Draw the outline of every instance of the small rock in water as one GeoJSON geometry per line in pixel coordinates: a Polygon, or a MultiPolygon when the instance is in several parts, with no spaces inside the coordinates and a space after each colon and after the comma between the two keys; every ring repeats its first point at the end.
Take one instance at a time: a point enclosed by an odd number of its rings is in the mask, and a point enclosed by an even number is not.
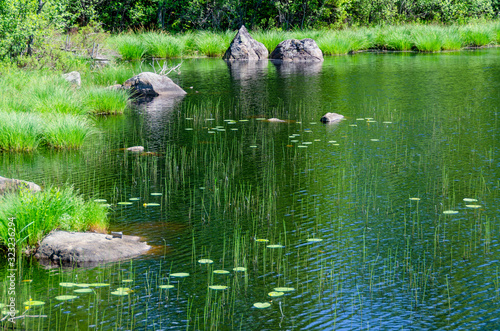
{"type": "Polygon", "coordinates": [[[144,147],[142,146],[132,146],[134,147],[130,147],[126,149],[127,151],[136,152],[142,152],[144,151],[144,147]]]}
{"type": "Polygon", "coordinates": [[[323,123],[332,123],[337,122],[343,119],[344,117],[344,116],[340,114],[334,113],[328,112],[330,113],[327,113],[319,120],[323,123]]]}
{"type": "Polygon", "coordinates": [[[270,118],[266,120],[269,122],[277,122],[284,123],[285,121],[278,118],[270,118]]]}

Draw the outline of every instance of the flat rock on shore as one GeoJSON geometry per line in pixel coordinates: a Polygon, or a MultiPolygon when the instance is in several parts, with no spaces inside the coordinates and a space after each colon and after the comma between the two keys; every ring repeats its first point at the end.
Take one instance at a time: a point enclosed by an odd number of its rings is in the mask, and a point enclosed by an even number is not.
{"type": "Polygon", "coordinates": [[[111,235],[87,232],[83,233],[79,232],[54,231],[43,239],[37,251],[35,257],[39,259],[41,264],[55,266],[93,266],[102,263],[120,260],[140,255],[148,251],[150,247],[147,243],[141,242],[139,237],[123,235],[123,238],[115,238],[111,235]]]}

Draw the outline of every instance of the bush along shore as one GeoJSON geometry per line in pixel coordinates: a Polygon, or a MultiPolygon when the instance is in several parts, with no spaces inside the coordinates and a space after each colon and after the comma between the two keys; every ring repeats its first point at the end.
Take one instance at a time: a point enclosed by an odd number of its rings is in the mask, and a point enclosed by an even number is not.
{"type": "Polygon", "coordinates": [[[92,201],[87,201],[76,191],[71,187],[60,188],[50,187],[42,191],[34,193],[27,190],[22,190],[18,192],[11,192],[0,196],[0,251],[5,250],[10,236],[9,229],[14,228],[8,224],[14,222],[16,245],[17,249],[28,254],[32,253],[40,241],[50,232],[55,229],[71,231],[86,231],[105,232],[108,226],[107,209],[105,205],[92,201]]]}
{"type": "MultiPolygon", "coordinates": [[[[109,73],[104,70],[87,74],[92,82],[81,88],[73,85],[65,80],[59,72],[30,71],[10,68],[0,75],[3,92],[0,98],[0,151],[28,152],[33,151],[42,146],[58,149],[76,149],[81,148],[85,140],[96,132],[93,123],[93,115],[106,114],[121,114],[128,108],[128,92],[121,90],[106,89],[94,83],[102,75],[109,77],[109,73]]],[[[109,82],[104,80],[104,84],[109,82]]]]}
{"type": "MultiPolygon", "coordinates": [[[[500,22],[496,21],[487,22],[464,25],[420,25],[414,24],[357,28],[351,28],[343,30],[309,30],[287,31],[270,30],[266,31],[258,30],[251,32],[253,38],[264,44],[270,53],[282,40],[311,38],[315,40],[324,55],[339,55],[368,50],[379,50],[432,52],[456,50],[472,47],[494,46],[500,44],[500,22]]],[[[213,57],[220,57],[224,54],[236,32],[235,31],[217,32],[202,31],[173,35],[161,32],[148,32],[126,33],[112,36],[107,40],[108,46],[116,50],[124,60],[136,60],[150,57],[157,58],[196,57],[202,56],[213,57]]]]}

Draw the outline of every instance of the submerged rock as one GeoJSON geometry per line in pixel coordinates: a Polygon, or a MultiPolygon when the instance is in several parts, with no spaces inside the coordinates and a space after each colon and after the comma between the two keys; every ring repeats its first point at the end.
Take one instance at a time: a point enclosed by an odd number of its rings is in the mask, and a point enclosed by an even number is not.
{"type": "Polygon", "coordinates": [[[326,113],[320,120],[321,122],[326,123],[330,123],[337,122],[343,119],[344,117],[344,116],[340,114],[334,113],[328,112],[330,113],[326,113]]]}
{"type": "Polygon", "coordinates": [[[73,85],[77,87],[80,87],[81,85],[81,77],[79,72],[77,71],[72,71],[74,72],[67,73],[62,75],[63,78],[68,82],[73,85]]]}
{"type": "Polygon", "coordinates": [[[264,60],[268,58],[269,53],[266,47],[261,43],[253,39],[248,32],[245,26],[241,26],[241,27],[229,46],[223,57],[224,60],[264,60]]]}
{"type": "Polygon", "coordinates": [[[301,40],[295,39],[291,39],[283,41],[275,48],[271,54],[270,58],[272,59],[286,61],[309,61],[320,62],[324,61],[322,52],[319,48],[314,40],[310,38],[308,38],[301,40]]]}
{"type": "Polygon", "coordinates": [[[122,86],[123,89],[129,89],[135,94],[140,96],[149,97],[155,97],[159,95],[166,96],[177,96],[184,95],[187,93],[169,78],[165,76],[156,74],[151,72],[143,72],[127,80],[122,86]]]}
{"type": "Polygon", "coordinates": [[[30,191],[35,192],[41,191],[41,187],[35,183],[22,180],[6,178],[0,176],[0,195],[2,195],[6,193],[15,192],[20,191],[18,190],[26,189],[30,191]]]}
{"type": "Polygon", "coordinates": [[[125,149],[128,151],[135,152],[142,152],[144,151],[144,147],[142,146],[133,146],[125,149]]]}
{"type": "Polygon", "coordinates": [[[287,121],[283,120],[282,120],[278,118],[270,118],[265,121],[269,122],[273,122],[284,123],[287,121]]]}
{"type": "Polygon", "coordinates": [[[58,231],[51,233],[43,239],[35,255],[40,260],[41,264],[55,266],[53,265],[72,266],[91,266],[101,263],[120,260],[140,255],[148,251],[150,247],[147,243],[141,242],[139,237],[123,235],[120,239],[107,234],[58,231]]]}

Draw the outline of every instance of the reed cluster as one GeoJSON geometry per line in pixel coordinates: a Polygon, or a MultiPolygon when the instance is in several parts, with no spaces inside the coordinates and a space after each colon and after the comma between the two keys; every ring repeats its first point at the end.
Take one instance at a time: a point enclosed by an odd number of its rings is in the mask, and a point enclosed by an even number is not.
{"type": "MultiPolygon", "coordinates": [[[[380,50],[434,52],[460,49],[470,47],[480,47],[500,44],[500,23],[492,22],[453,26],[407,24],[407,25],[354,28],[342,30],[308,30],[286,31],[271,30],[265,31],[254,31],[250,34],[258,41],[264,44],[271,53],[281,41],[288,39],[313,38],[325,55],[341,55],[366,50],[380,50]]],[[[150,57],[159,58],[197,57],[201,56],[214,57],[221,57],[229,46],[235,32],[231,31],[217,33],[203,31],[172,35],[165,33],[148,32],[144,33],[130,33],[113,36],[109,39],[109,46],[116,49],[125,60],[136,60],[150,57]]]]}

